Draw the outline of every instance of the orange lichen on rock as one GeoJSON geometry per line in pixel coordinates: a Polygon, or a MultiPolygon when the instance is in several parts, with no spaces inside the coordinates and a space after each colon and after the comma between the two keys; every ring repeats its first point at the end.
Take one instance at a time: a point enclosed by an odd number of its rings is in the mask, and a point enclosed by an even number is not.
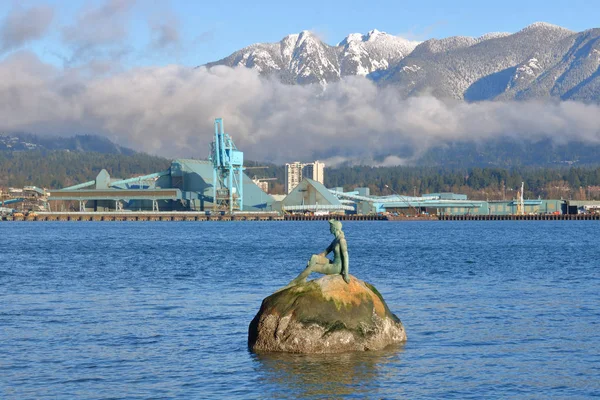
{"type": "Polygon", "coordinates": [[[361,281],[350,275],[350,282],[346,283],[339,275],[333,275],[324,277],[315,281],[319,286],[323,295],[326,300],[333,300],[336,302],[340,302],[345,305],[353,305],[358,306],[364,301],[367,296],[372,300],[375,311],[380,317],[385,317],[385,307],[377,295],[361,281]]]}

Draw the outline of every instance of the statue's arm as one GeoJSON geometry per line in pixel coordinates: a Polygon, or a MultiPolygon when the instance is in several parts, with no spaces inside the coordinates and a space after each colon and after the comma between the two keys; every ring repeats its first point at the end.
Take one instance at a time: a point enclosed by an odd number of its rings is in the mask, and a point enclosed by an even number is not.
{"type": "Polygon", "coordinates": [[[320,255],[325,256],[326,256],[331,252],[333,251],[336,243],[336,242],[335,238],[330,244],[320,255]]]}
{"type": "Polygon", "coordinates": [[[340,247],[342,259],[342,269],[341,273],[345,282],[349,283],[350,279],[349,278],[349,257],[347,247],[347,243],[344,237],[340,241],[340,247]]]}

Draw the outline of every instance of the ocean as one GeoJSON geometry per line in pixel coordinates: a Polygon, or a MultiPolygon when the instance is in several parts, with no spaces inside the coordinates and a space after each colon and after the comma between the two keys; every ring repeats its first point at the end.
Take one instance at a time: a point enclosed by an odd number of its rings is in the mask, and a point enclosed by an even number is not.
{"type": "Polygon", "coordinates": [[[223,399],[370,398],[374,399],[423,398],[587,398],[600,396],[600,321],[599,222],[593,221],[390,222],[347,222],[343,223],[349,249],[351,274],[374,285],[406,327],[408,342],[382,351],[328,355],[254,354],[247,349],[247,329],[263,299],[290,281],[302,270],[311,254],[323,251],[332,239],[327,221],[301,222],[0,222],[0,399],[223,399]]]}

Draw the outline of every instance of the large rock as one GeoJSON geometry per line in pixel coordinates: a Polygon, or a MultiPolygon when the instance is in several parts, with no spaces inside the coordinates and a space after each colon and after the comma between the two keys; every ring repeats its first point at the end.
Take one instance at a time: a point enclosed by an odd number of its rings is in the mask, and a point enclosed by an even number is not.
{"type": "Polygon", "coordinates": [[[332,353],[351,351],[379,350],[391,344],[406,341],[406,334],[402,324],[398,317],[391,313],[381,295],[373,286],[352,276],[349,284],[345,283],[341,275],[327,275],[318,279],[276,292],[263,300],[260,310],[249,325],[249,346],[252,351],[259,352],[332,353]]]}

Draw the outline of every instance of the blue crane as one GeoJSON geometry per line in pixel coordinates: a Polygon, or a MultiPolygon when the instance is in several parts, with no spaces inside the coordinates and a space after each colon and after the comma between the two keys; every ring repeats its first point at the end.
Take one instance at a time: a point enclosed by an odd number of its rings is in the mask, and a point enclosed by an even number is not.
{"type": "Polygon", "coordinates": [[[220,208],[228,209],[229,213],[232,214],[234,210],[242,210],[243,206],[243,152],[238,150],[232,139],[224,130],[223,118],[215,118],[215,134],[213,143],[211,145],[211,154],[210,159],[213,164],[213,206],[215,211],[220,208]]]}

